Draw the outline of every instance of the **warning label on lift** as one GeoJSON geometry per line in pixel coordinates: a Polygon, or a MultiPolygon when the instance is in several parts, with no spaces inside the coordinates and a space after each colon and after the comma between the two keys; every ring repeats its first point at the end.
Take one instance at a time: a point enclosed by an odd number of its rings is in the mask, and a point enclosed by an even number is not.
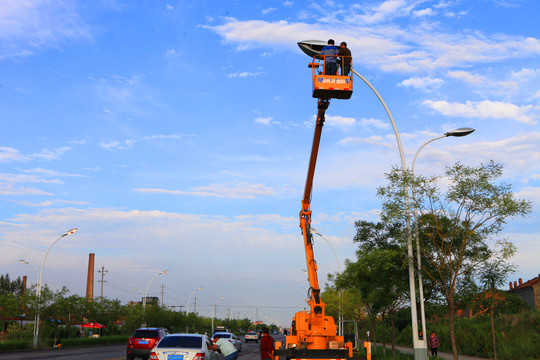
{"type": "Polygon", "coordinates": [[[316,82],[322,84],[348,84],[350,83],[350,79],[349,77],[331,76],[317,76],[316,82]]]}

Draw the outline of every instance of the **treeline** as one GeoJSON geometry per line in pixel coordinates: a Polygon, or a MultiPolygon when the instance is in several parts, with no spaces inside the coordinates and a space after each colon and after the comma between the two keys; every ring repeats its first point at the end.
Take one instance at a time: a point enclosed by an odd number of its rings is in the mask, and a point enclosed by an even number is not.
{"type": "MultiPolygon", "coordinates": [[[[211,318],[200,316],[196,313],[187,314],[150,304],[143,310],[141,303],[129,304],[122,305],[120,301],[106,298],[96,298],[89,302],[85,297],[77,295],[69,295],[69,290],[65,287],[60,290],[54,291],[46,286],[42,288],[39,304],[35,288],[24,292],[19,278],[11,280],[7,274],[0,276],[0,318],[2,318],[1,331],[4,336],[3,340],[22,341],[31,344],[34,328],[34,316],[39,305],[40,320],[40,341],[46,345],[56,338],[67,339],[75,339],[86,336],[90,330],[103,336],[130,335],[143,324],[153,327],[165,327],[171,332],[206,332],[211,333],[212,322],[211,318]],[[80,325],[93,322],[105,325],[103,329],[88,329],[82,335],[80,325]]],[[[226,327],[234,332],[243,332],[249,329],[255,329],[250,320],[246,319],[216,319],[215,323],[226,327]]]]}

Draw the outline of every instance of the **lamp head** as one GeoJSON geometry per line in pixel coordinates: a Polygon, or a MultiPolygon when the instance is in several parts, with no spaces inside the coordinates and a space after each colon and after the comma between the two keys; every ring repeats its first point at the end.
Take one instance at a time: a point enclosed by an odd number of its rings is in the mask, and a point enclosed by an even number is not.
{"type": "Polygon", "coordinates": [[[460,137],[466,136],[470,134],[476,130],[472,128],[459,128],[448,132],[443,135],[447,136],[460,137]]]}
{"type": "Polygon", "coordinates": [[[301,50],[307,55],[312,58],[316,55],[319,55],[323,47],[327,46],[327,42],[320,40],[305,40],[297,43],[301,50]]]}
{"type": "Polygon", "coordinates": [[[73,228],[65,232],[62,236],[62,237],[70,235],[76,232],[77,230],[77,228],[73,228]]]}

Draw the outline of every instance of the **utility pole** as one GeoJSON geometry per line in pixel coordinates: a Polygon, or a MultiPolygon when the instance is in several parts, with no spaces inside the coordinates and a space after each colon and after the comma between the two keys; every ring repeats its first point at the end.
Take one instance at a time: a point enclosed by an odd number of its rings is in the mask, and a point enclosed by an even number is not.
{"type": "Polygon", "coordinates": [[[194,304],[194,311],[192,311],[196,313],[196,306],[197,298],[195,295],[194,304]]]}
{"type": "Polygon", "coordinates": [[[103,286],[104,282],[108,282],[104,279],[105,274],[108,273],[108,270],[105,270],[104,265],[102,265],[101,270],[97,270],[99,271],[97,272],[101,274],[101,280],[99,280],[97,281],[101,283],[101,293],[100,297],[102,301],[103,299],[103,286]]]}

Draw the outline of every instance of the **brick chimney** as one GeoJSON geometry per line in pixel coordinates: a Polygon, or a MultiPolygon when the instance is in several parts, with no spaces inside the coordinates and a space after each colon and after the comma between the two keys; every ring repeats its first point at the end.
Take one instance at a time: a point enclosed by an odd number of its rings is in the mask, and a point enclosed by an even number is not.
{"type": "Polygon", "coordinates": [[[522,286],[522,278],[519,278],[519,286],[522,286]]]}
{"type": "Polygon", "coordinates": [[[513,288],[513,284],[510,280],[509,285],[509,289],[512,290],[513,288]]]}
{"type": "Polygon", "coordinates": [[[516,281],[514,281],[514,287],[517,288],[517,286],[518,286],[516,281]]]}
{"type": "Polygon", "coordinates": [[[90,252],[89,257],[88,267],[87,284],[86,298],[88,301],[92,301],[94,296],[93,297],[94,283],[94,262],[95,254],[90,252]]]}

